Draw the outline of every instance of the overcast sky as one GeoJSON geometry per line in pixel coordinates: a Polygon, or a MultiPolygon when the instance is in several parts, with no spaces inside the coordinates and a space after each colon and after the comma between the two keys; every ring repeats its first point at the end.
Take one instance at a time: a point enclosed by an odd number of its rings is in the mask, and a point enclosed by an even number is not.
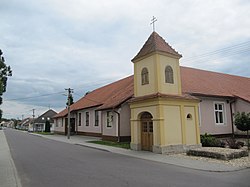
{"type": "Polygon", "coordinates": [[[50,107],[58,112],[65,108],[66,103],[65,88],[74,88],[74,101],[82,97],[85,93],[103,85],[125,77],[133,73],[133,68],[131,60],[138,52],[152,32],[150,21],[154,15],[157,19],[156,31],[184,57],[180,60],[181,66],[185,66],[243,76],[250,77],[250,0],[208,0],[204,1],[196,0],[180,0],[176,1],[168,0],[102,0],[34,0],[0,0],[0,48],[3,52],[6,60],[6,64],[11,66],[14,75],[8,79],[7,91],[4,95],[4,102],[1,106],[5,118],[15,118],[30,117],[34,107],[36,116],[40,115],[50,107]]]}

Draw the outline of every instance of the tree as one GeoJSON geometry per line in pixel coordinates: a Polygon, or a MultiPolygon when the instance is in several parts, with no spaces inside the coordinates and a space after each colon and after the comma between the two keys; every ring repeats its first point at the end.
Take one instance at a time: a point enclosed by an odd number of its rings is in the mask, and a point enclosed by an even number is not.
{"type": "MultiPolygon", "coordinates": [[[[69,96],[70,105],[74,104],[73,97],[71,93],[69,96]]],[[[68,100],[66,103],[66,106],[68,106],[68,100]]]]}
{"type": "Polygon", "coordinates": [[[47,120],[45,124],[45,132],[50,132],[50,122],[47,120]]]}
{"type": "Polygon", "coordinates": [[[242,131],[247,131],[248,147],[248,151],[249,149],[249,135],[248,131],[250,130],[250,113],[241,112],[243,113],[237,112],[234,117],[235,119],[235,125],[237,128],[238,129],[242,131]]]}
{"type": "MultiPolygon", "coordinates": [[[[7,81],[8,77],[11,76],[12,76],[12,71],[10,67],[11,66],[6,66],[4,57],[1,55],[3,54],[0,48],[0,106],[2,103],[2,96],[5,91],[6,93],[7,81]]],[[[0,120],[2,116],[2,110],[0,110],[0,120]]]]}

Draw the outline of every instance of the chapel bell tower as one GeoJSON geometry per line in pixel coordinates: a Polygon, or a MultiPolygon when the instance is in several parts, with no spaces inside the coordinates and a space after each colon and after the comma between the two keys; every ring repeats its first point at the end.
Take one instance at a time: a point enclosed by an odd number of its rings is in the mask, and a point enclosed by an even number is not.
{"type": "Polygon", "coordinates": [[[165,42],[165,40],[154,31],[150,36],[143,46],[139,52],[132,60],[134,64],[134,96],[137,97],[154,94],[180,95],[182,94],[181,85],[180,71],[179,60],[182,56],[172,48],[169,44],[165,42]]]}

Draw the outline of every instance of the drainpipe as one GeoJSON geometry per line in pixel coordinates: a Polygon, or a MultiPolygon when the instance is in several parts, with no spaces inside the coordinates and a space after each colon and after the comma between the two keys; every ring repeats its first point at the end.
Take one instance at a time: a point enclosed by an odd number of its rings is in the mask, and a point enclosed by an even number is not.
{"type": "Polygon", "coordinates": [[[232,108],[232,104],[235,103],[235,100],[231,100],[230,102],[229,100],[230,108],[230,112],[232,127],[232,137],[234,138],[235,137],[234,132],[234,128],[233,115],[232,108]]]}
{"type": "Polygon", "coordinates": [[[114,111],[118,116],[118,138],[117,142],[120,142],[120,113],[113,109],[113,113],[114,111]]]}

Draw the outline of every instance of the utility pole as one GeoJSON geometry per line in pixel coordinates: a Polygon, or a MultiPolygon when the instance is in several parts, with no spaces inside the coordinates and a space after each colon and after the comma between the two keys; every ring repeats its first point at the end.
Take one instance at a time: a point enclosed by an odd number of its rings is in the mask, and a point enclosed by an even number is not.
{"type": "Polygon", "coordinates": [[[32,109],[33,113],[32,118],[33,116],[33,134],[34,132],[34,128],[35,130],[34,125],[34,121],[35,113],[35,109],[32,109]]]}
{"type": "Polygon", "coordinates": [[[68,97],[67,95],[68,99],[67,97],[68,101],[67,103],[68,113],[68,117],[67,132],[67,138],[70,139],[70,130],[71,132],[70,125],[70,100],[71,94],[73,91],[73,89],[69,88],[64,90],[68,91],[68,97]]]}

